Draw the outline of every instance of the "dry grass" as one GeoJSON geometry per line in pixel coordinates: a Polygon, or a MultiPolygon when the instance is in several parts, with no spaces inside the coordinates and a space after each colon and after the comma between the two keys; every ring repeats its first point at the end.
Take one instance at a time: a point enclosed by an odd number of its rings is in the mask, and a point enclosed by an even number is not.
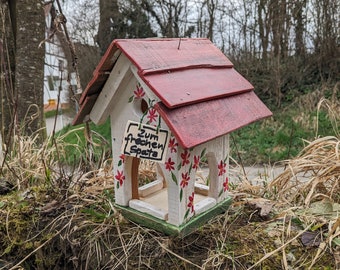
{"type": "Polygon", "coordinates": [[[309,143],[307,147],[306,146],[298,157],[286,162],[287,169],[278,177],[271,182],[269,186],[271,192],[275,193],[275,200],[284,201],[288,203],[309,206],[313,201],[325,198],[340,203],[340,140],[335,137],[324,137],[309,143]]]}
{"type": "MultiPolygon", "coordinates": [[[[102,161],[100,168],[85,172],[82,166],[72,168],[60,165],[60,158],[65,152],[65,145],[60,141],[48,140],[41,145],[37,144],[34,136],[29,138],[14,138],[17,147],[6,159],[5,165],[2,169],[3,177],[15,184],[15,192],[0,197],[0,269],[163,269],[321,269],[339,269],[340,259],[340,213],[339,182],[340,176],[339,137],[326,137],[310,142],[296,158],[284,162],[286,169],[276,178],[263,184],[255,185],[245,176],[232,186],[231,195],[235,200],[227,213],[217,216],[186,238],[170,237],[126,221],[114,207],[113,177],[111,160],[102,161]]],[[[148,181],[155,176],[155,164],[146,162],[140,165],[140,181],[148,181]]],[[[91,164],[90,168],[97,168],[97,164],[91,164]]],[[[75,144],[75,151],[80,151],[75,144]]]]}

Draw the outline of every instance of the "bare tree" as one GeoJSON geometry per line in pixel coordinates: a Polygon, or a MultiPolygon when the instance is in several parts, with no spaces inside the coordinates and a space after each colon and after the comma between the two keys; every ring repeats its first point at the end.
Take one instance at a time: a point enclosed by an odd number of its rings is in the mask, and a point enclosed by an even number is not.
{"type": "Polygon", "coordinates": [[[339,70],[339,58],[340,14],[340,6],[337,0],[255,0],[232,1],[214,0],[111,0],[106,1],[100,0],[100,15],[101,19],[97,39],[103,53],[114,38],[126,38],[158,36],[163,37],[206,37],[210,39],[226,53],[242,71],[246,73],[254,83],[259,92],[280,104],[281,99],[288,97],[287,93],[292,89],[303,90],[303,83],[311,83],[311,80],[335,80],[339,70]]]}
{"type": "Polygon", "coordinates": [[[187,1],[177,0],[141,0],[141,5],[145,12],[153,19],[160,31],[159,36],[166,37],[179,37],[183,36],[186,28],[187,16],[187,1]]]}
{"type": "Polygon", "coordinates": [[[314,49],[317,54],[318,58],[318,66],[320,75],[322,80],[327,80],[331,77],[338,76],[340,69],[339,57],[340,53],[339,45],[340,27],[340,6],[339,1],[333,0],[324,0],[322,1],[312,1],[312,5],[314,6],[314,10],[313,17],[315,18],[314,25],[316,30],[313,36],[314,49]]]}
{"type": "Polygon", "coordinates": [[[305,10],[306,8],[307,0],[298,0],[300,1],[295,1],[293,5],[293,11],[292,16],[294,21],[295,29],[295,53],[301,57],[305,55],[306,51],[305,50],[305,41],[304,41],[306,18],[305,10]]]}
{"type": "Polygon", "coordinates": [[[4,138],[9,138],[12,134],[14,126],[22,128],[16,130],[29,135],[43,127],[43,86],[44,64],[44,46],[39,46],[40,42],[44,40],[45,30],[45,21],[43,5],[41,0],[1,1],[2,27],[5,31],[2,38],[3,44],[1,53],[2,57],[2,66],[3,70],[7,75],[6,83],[2,83],[2,94],[4,99],[1,101],[7,109],[1,111],[3,121],[2,123],[2,129],[6,134],[4,138]]]}
{"type": "Polygon", "coordinates": [[[140,38],[153,36],[155,35],[152,30],[148,19],[146,15],[141,8],[140,3],[136,2],[136,0],[125,1],[113,0],[109,1],[105,0],[99,0],[100,12],[100,20],[97,38],[97,43],[101,49],[101,53],[104,53],[109,45],[113,39],[120,38],[140,38]]]}
{"type": "Polygon", "coordinates": [[[70,1],[63,1],[63,12],[66,17],[69,30],[72,34],[73,41],[83,44],[91,45],[95,45],[96,40],[96,36],[98,32],[99,19],[99,5],[98,1],[88,0],[74,0],[70,1]]]}

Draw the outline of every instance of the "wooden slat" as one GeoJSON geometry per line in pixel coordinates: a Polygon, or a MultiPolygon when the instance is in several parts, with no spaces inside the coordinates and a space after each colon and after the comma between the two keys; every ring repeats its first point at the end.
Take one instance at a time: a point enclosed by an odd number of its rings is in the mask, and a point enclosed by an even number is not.
{"type": "Polygon", "coordinates": [[[144,77],[140,75],[145,82],[169,109],[218,98],[237,94],[253,90],[253,86],[235,70],[232,68],[199,68],[197,69],[189,69],[172,72],[168,72],[157,74],[148,75],[144,77]]]}
{"type": "Polygon", "coordinates": [[[135,199],[133,199],[129,201],[129,207],[130,207],[144,213],[146,213],[162,220],[167,220],[168,218],[168,213],[166,212],[162,209],[143,201],[135,199]]]}
{"type": "Polygon", "coordinates": [[[76,116],[72,123],[72,125],[78,125],[82,123],[87,115],[89,115],[91,110],[95,103],[97,99],[97,95],[93,95],[91,96],[87,96],[82,106],[76,116]]]}
{"type": "Polygon", "coordinates": [[[102,74],[96,73],[89,83],[88,84],[83,93],[80,99],[79,103],[82,104],[84,103],[87,97],[95,94],[100,93],[101,90],[103,86],[106,82],[109,76],[108,72],[107,74],[102,74]]]}
{"type": "Polygon", "coordinates": [[[216,200],[214,198],[208,197],[207,197],[194,205],[195,210],[195,214],[198,215],[215,206],[216,204],[216,200]]]}
{"type": "MultiPolygon", "coordinates": [[[[252,93],[253,86],[232,68],[232,64],[219,49],[212,44],[208,39],[145,39],[133,40],[116,40],[112,43],[95,70],[93,78],[85,90],[80,100],[81,109],[72,124],[80,124],[94,105],[97,97],[107,80],[112,68],[117,65],[117,57],[121,58],[124,54],[137,66],[139,77],[162,102],[158,107],[161,114],[184,148],[188,148],[210,140],[255,121],[271,115],[271,113],[259,99],[252,93]],[[203,130],[202,127],[210,126],[203,130]]],[[[102,102],[97,102],[101,109],[96,108],[92,111],[100,111],[94,119],[99,123],[106,117],[104,111],[109,112],[112,108],[105,98],[105,94],[110,94],[109,88],[103,96],[102,102]]]]}
{"type": "Polygon", "coordinates": [[[94,69],[94,74],[98,73],[102,73],[109,72],[111,71],[115,63],[119,56],[120,56],[121,52],[117,47],[115,44],[115,42],[112,42],[109,46],[105,53],[98,64],[95,70],[94,69]]]}
{"type": "Polygon", "coordinates": [[[138,186],[138,173],[139,169],[140,159],[135,157],[131,157],[133,158],[132,162],[131,175],[132,195],[132,199],[139,199],[138,186]]]}
{"type": "Polygon", "coordinates": [[[213,45],[209,39],[182,39],[176,38],[174,39],[135,39],[115,40],[114,42],[129,58],[138,68],[142,72],[181,68],[191,66],[205,65],[216,66],[232,67],[233,65],[218,48],[213,45]]]}
{"type": "MultiPolygon", "coordinates": [[[[130,68],[131,63],[125,55],[121,55],[117,61],[117,62],[112,70],[108,80],[104,86],[103,86],[99,96],[95,104],[94,105],[90,115],[91,120],[96,124],[103,124],[111,112],[112,106],[114,102],[114,96],[120,87],[124,84],[124,80],[130,81],[132,74],[130,68]]],[[[124,91],[127,89],[123,89],[124,91]]]]}
{"type": "Polygon", "coordinates": [[[158,179],[154,181],[153,181],[138,188],[138,192],[140,197],[146,197],[162,189],[163,187],[163,179],[158,179]]]}
{"type": "Polygon", "coordinates": [[[209,186],[203,184],[197,183],[195,183],[194,187],[195,193],[202,194],[200,195],[208,196],[209,188],[209,186]]]}
{"type": "Polygon", "coordinates": [[[272,115],[270,111],[260,100],[253,91],[224,98],[217,99],[186,106],[174,109],[169,109],[161,103],[157,103],[155,106],[183,148],[191,148],[195,146],[211,140],[240,128],[256,121],[272,115]]]}

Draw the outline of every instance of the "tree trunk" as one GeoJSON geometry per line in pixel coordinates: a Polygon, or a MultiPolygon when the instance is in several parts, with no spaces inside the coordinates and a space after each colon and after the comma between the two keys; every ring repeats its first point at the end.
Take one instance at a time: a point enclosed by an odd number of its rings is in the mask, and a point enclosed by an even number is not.
{"type": "Polygon", "coordinates": [[[44,62],[45,50],[44,46],[39,47],[40,42],[44,40],[45,32],[45,19],[42,4],[40,0],[22,0],[17,2],[16,9],[16,23],[17,27],[16,32],[15,76],[15,89],[17,93],[17,107],[18,123],[24,124],[24,134],[30,135],[44,126],[43,103],[44,62]]]}
{"type": "Polygon", "coordinates": [[[216,5],[214,1],[215,0],[210,0],[212,1],[207,1],[207,6],[209,17],[208,33],[207,36],[208,39],[213,40],[213,29],[215,21],[215,15],[216,5]]]}
{"type": "Polygon", "coordinates": [[[303,36],[305,31],[305,21],[303,16],[303,12],[305,8],[306,4],[306,0],[294,1],[293,17],[295,21],[295,54],[298,56],[303,58],[305,54],[305,49],[304,40],[303,36]]]}
{"type": "Polygon", "coordinates": [[[119,12],[118,1],[116,0],[111,1],[103,0],[99,0],[100,14],[100,21],[99,25],[97,38],[97,42],[101,50],[101,54],[103,55],[114,38],[123,38],[125,37],[115,35],[114,32],[118,33],[121,26],[120,22],[121,20],[121,16],[119,12]]]}
{"type": "MultiPolygon", "coordinates": [[[[1,2],[1,17],[0,24],[1,28],[0,47],[0,55],[1,61],[0,74],[3,74],[0,77],[1,81],[0,88],[0,103],[1,107],[0,112],[1,118],[0,125],[1,129],[1,133],[4,143],[7,142],[10,135],[10,131],[13,125],[14,113],[13,109],[15,104],[15,98],[14,87],[13,83],[15,79],[14,77],[15,63],[14,58],[15,60],[14,32],[15,27],[11,22],[10,10],[8,2],[1,2]]],[[[13,5],[15,2],[10,3],[13,5]]]]}
{"type": "Polygon", "coordinates": [[[257,8],[258,14],[258,19],[259,35],[261,43],[262,51],[262,58],[265,63],[267,60],[267,55],[269,41],[268,38],[269,29],[268,31],[268,17],[266,11],[266,6],[267,4],[265,0],[260,0],[257,8]]]}
{"type": "MultiPolygon", "coordinates": [[[[44,40],[45,28],[45,19],[42,4],[40,0],[23,0],[19,1],[12,0],[1,3],[1,24],[3,32],[2,41],[0,45],[1,63],[1,71],[5,75],[1,82],[1,128],[5,142],[9,142],[9,138],[13,135],[14,130],[19,131],[24,135],[30,135],[40,129],[44,126],[43,107],[44,58],[45,52],[44,46],[39,48],[39,43],[44,40]],[[21,127],[19,130],[15,128],[21,127]]],[[[44,135],[43,131],[40,135],[44,135]]]]}

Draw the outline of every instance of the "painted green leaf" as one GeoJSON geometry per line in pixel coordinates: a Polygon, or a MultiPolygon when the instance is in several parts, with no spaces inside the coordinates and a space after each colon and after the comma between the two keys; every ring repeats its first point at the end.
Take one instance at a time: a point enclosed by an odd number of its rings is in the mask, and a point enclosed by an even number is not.
{"type": "Polygon", "coordinates": [[[116,187],[118,190],[119,188],[119,182],[117,182],[116,187]]]}
{"type": "Polygon", "coordinates": [[[181,164],[180,162],[177,167],[178,172],[180,170],[182,165],[181,164]]]}
{"type": "Polygon", "coordinates": [[[223,189],[221,189],[221,191],[219,193],[218,197],[220,197],[223,193],[223,189]]]}
{"type": "Polygon", "coordinates": [[[228,155],[227,155],[224,160],[224,163],[226,163],[228,159],[228,155]]]}
{"type": "Polygon", "coordinates": [[[118,166],[121,166],[122,164],[122,160],[120,160],[119,159],[118,166]]]}
{"type": "Polygon", "coordinates": [[[176,184],[177,186],[178,184],[178,182],[176,176],[172,171],[171,173],[172,179],[176,184]]]}
{"type": "Polygon", "coordinates": [[[185,214],[184,219],[188,219],[187,218],[189,214],[190,210],[188,209],[185,214]]]}
{"type": "Polygon", "coordinates": [[[205,154],[206,152],[206,148],[204,148],[201,153],[200,155],[201,159],[205,154]]]}
{"type": "Polygon", "coordinates": [[[180,192],[180,203],[182,201],[183,193],[183,189],[181,189],[180,192]]]}
{"type": "Polygon", "coordinates": [[[128,103],[130,103],[134,100],[134,96],[131,96],[128,101],[128,103]]]}

